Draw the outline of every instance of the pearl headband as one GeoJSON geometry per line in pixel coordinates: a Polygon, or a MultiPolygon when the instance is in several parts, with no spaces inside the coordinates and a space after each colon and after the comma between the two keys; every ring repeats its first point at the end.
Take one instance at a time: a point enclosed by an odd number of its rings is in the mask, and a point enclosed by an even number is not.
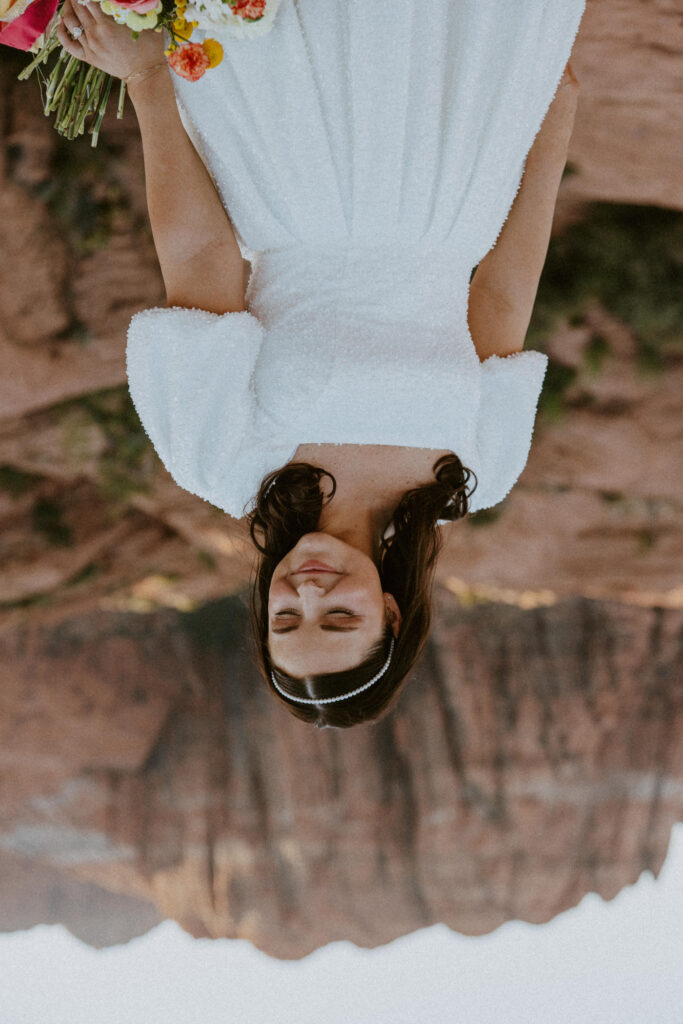
{"type": "Polygon", "coordinates": [[[374,677],[364,684],[356,689],[347,693],[333,697],[327,698],[300,698],[293,696],[282,689],[276,681],[274,673],[271,670],[271,679],[276,690],[282,695],[288,699],[303,704],[325,704],[347,699],[362,692],[378,681],[386,672],[390,665],[395,642],[392,636],[388,658],[383,667],[374,677]]]}

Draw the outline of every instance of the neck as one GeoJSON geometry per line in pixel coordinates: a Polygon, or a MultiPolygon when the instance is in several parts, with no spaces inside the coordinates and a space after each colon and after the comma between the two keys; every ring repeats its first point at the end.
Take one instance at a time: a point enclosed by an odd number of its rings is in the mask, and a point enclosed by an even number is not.
{"type": "Polygon", "coordinates": [[[382,536],[391,519],[394,509],[379,505],[368,505],[367,500],[345,498],[336,494],[330,503],[324,508],[319,525],[320,530],[345,542],[366,554],[377,564],[382,536]]]}
{"type": "Polygon", "coordinates": [[[433,464],[438,457],[449,452],[386,446],[360,445],[310,445],[300,445],[296,453],[296,460],[310,463],[326,469],[333,474],[337,483],[337,489],[333,498],[323,510],[318,528],[350,544],[370,556],[377,565],[381,539],[403,494],[414,487],[433,481],[433,464]]]}

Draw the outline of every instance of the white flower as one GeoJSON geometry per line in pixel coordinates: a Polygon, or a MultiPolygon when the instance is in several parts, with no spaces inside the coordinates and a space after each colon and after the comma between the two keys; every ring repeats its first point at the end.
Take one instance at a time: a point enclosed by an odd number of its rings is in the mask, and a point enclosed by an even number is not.
{"type": "Polygon", "coordinates": [[[183,16],[189,21],[197,21],[199,29],[213,32],[224,31],[238,38],[249,38],[265,34],[272,29],[281,0],[267,0],[266,9],[262,18],[254,22],[248,21],[234,14],[225,0],[189,0],[183,16]]]}

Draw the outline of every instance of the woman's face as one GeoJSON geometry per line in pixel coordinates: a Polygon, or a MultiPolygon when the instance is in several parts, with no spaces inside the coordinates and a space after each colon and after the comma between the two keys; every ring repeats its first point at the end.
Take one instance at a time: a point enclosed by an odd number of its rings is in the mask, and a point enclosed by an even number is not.
{"type": "Polygon", "coordinates": [[[400,613],[392,596],[383,594],[378,571],[370,557],[346,543],[325,533],[311,533],[305,535],[277,566],[271,581],[268,606],[268,645],[272,662],[289,675],[299,678],[348,670],[363,662],[371,649],[383,636],[388,611],[393,615],[396,634],[400,623],[400,613]]]}

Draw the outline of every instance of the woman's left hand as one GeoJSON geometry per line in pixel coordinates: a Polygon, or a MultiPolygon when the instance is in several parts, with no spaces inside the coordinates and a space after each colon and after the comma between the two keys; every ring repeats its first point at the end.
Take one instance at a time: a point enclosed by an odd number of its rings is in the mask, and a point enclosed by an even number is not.
{"type": "Polygon", "coordinates": [[[76,0],[65,0],[57,30],[57,35],[62,46],[68,53],[117,78],[122,79],[163,62],[165,45],[163,32],[150,29],[141,30],[138,38],[134,39],[130,27],[116,22],[114,18],[104,13],[98,2],[81,3],[76,0]],[[76,31],[76,40],[71,34],[76,31]]]}

